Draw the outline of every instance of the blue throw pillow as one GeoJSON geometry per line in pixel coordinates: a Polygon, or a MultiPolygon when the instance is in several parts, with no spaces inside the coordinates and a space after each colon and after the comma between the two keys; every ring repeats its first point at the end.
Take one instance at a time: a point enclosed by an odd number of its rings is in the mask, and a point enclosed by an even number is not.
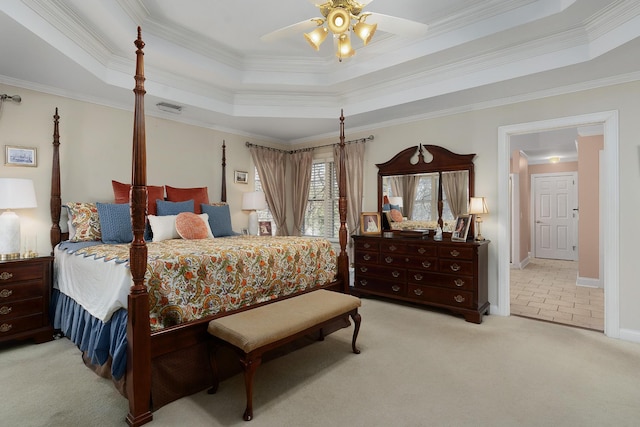
{"type": "Polygon", "coordinates": [[[156,202],[157,204],[157,215],[160,216],[173,215],[177,215],[183,212],[189,212],[194,213],[194,201],[193,199],[185,201],[176,202],[166,201],[158,199],[156,202]]]}
{"type": "Polygon", "coordinates": [[[132,227],[129,204],[116,204],[96,203],[98,212],[103,242],[108,244],[131,243],[133,239],[132,227]]]}
{"type": "Polygon", "coordinates": [[[236,234],[232,229],[229,205],[214,206],[206,204],[201,204],[202,213],[207,213],[209,217],[209,224],[214,237],[220,237],[231,236],[236,234]]]}

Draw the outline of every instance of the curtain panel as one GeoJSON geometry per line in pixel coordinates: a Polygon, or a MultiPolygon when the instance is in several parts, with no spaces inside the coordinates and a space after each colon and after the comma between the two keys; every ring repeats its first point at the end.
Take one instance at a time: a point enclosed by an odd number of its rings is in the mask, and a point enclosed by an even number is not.
{"type": "Polygon", "coordinates": [[[285,186],[286,164],[286,152],[258,146],[249,147],[255,165],[258,171],[267,202],[276,224],[276,235],[281,236],[289,235],[286,223],[286,190],[285,186]]]}

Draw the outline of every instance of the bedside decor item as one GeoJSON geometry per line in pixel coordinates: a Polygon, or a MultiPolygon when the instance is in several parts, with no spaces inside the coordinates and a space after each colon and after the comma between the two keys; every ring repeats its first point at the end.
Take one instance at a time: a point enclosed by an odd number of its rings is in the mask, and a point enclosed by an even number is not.
{"type": "Polygon", "coordinates": [[[249,222],[248,227],[250,235],[259,235],[258,223],[258,219],[257,210],[262,210],[266,209],[266,201],[264,193],[259,191],[254,192],[247,192],[243,194],[242,203],[242,210],[246,210],[250,211],[249,218],[249,222]]]}
{"type": "Polygon", "coordinates": [[[5,145],[5,165],[10,166],[20,166],[37,167],[37,149],[32,147],[25,147],[13,146],[5,145]]]}
{"type": "Polygon", "coordinates": [[[486,239],[481,235],[481,227],[482,219],[480,215],[487,214],[489,213],[487,205],[484,197],[471,197],[469,205],[469,214],[475,215],[475,221],[477,225],[477,234],[474,240],[482,241],[486,239]]]}
{"type": "Polygon", "coordinates": [[[20,247],[21,240],[19,216],[10,209],[18,209],[33,208],[37,207],[33,181],[29,179],[5,178],[0,178],[0,208],[6,211],[0,215],[0,260],[16,259],[20,257],[20,247]]]}
{"type": "Polygon", "coordinates": [[[455,227],[452,233],[451,240],[454,241],[466,241],[470,223],[470,215],[460,215],[456,218],[455,227]]]}
{"type": "Polygon", "coordinates": [[[262,236],[272,236],[272,226],[271,221],[259,221],[259,235],[262,236]]]}
{"type": "Polygon", "coordinates": [[[361,234],[379,234],[381,231],[381,218],[379,212],[362,212],[361,215],[360,224],[361,234]]]}

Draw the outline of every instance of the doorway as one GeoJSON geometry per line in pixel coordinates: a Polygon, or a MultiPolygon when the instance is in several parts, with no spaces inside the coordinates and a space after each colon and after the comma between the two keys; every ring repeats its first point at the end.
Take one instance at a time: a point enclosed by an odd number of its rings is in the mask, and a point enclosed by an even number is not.
{"type": "Polygon", "coordinates": [[[498,225],[498,288],[497,303],[492,312],[506,316],[510,315],[510,284],[511,218],[509,195],[511,146],[510,141],[511,136],[570,127],[586,126],[599,124],[604,126],[604,149],[602,159],[602,195],[601,204],[608,207],[603,211],[601,232],[603,265],[602,274],[604,281],[604,331],[607,336],[619,338],[620,332],[619,324],[618,237],[619,188],[617,169],[618,157],[618,111],[609,111],[598,113],[505,126],[498,128],[498,225]]]}

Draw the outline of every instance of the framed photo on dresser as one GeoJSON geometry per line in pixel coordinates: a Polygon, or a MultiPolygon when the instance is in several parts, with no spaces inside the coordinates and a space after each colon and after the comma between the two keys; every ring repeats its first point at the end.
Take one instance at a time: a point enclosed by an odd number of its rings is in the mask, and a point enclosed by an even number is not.
{"type": "Polygon", "coordinates": [[[469,228],[470,224],[470,215],[459,215],[456,219],[455,226],[451,238],[452,241],[466,241],[469,228]]]}
{"type": "Polygon", "coordinates": [[[361,212],[360,226],[360,230],[362,235],[371,234],[379,234],[381,231],[381,218],[378,212],[361,212]]]}

